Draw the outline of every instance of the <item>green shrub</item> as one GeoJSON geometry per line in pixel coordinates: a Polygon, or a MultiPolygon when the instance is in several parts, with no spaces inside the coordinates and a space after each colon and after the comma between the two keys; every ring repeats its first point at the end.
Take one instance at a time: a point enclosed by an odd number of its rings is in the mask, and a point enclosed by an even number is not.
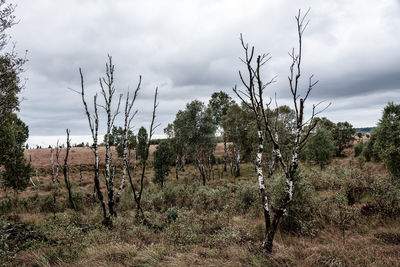
{"type": "Polygon", "coordinates": [[[364,144],[361,140],[361,142],[358,142],[354,147],[354,151],[355,157],[357,157],[361,155],[364,148],[364,144]]]}
{"type": "Polygon", "coordinates": [[[40,208],[39,206],[40,212],[54,212],[54,210],[57,212],[61,211],[61,208],[59,204],[58,205],[56,200],[55,206],[55,210],[54,207],[54,201],[52,193],[51,195],[46,195],[42,201],[40,203],[40,208]]]}
{"type": "Polygon", "coordinates": [[[224,205],[222,204],[223,200],[218,197],[217,190],[215,189],[210,188],[206,186],[202,186],[194,193],[193,200],[193,209],[197,211],[198,212],[211,211],[218,210],[222,210],[224,205]]]}
{"type": "Polygon", "coordinates": [[[381,177],[377,177],[371,185],[371,196],[373,200],[372,204],[375,208],[378,213],[385,216],[395,216],[400,214],[400,187],[399,182],[394,181],[389,179],[385,179],[381,177]]]}
{"type": "Polygon", "coordinates": [[[260,199],[259,190],[257,183],[253,181],[249,181],[238,185],[237,190],[236,188],[234,200],[235,210],[243,213],[244,212],[248,212],[249,209],[256,206],[260,203],[261,203],[260,199]]]}
{"type": "Polygon", "coordinates": [[[166,216],[166,220],[167,218],[168,223],[172,223],[172,222],[176,221],[176,220],[179,216],[178,210],[174,208],[171,208],[167,210],[165,214],[166,216]]]}
{"type": "Polygon", "coordinates": [[[327,205],[328,209],[324,213],[326,220],[336,225],[340,229],[343,241],[345,240],[345,234],[347,230],[354,226],[357,222],[360,214],[360,210],[356,207],[348,204],[348,200],[346,196],[343,192],[337,192],[334,196],[330,197],[327,201],[327,205]]]}
{"type": "Polygon", "coordinates": [[[316,235],[321,228],[322,228],[322,224],[319,209],[319,202],[316,200],[314,187],[304,182],[300,173],[294,183],[294,193],[292,201],[288,207],[286,216],[283,216],[279,227],[281,231],[287,232],[292,234],[301,235],[307,235],[312,236],[316,235]]]}
{"type": "Polygon", "coordinates": [[[397,105],[392,102],[391,101],[384,109],[382,117],[379,122],[373,133],[375,137],[375,142],[373,148],[377,153],[382,160],[393,177],[400,178],[400,105],[397,105]]]}
{"type": "Polygon", "coordinates": [[[313,162],[321,167],[319,168],[322,169],[326,166],[332,161],[333,155],[335,148],[335,146],[332,135],[330,131],[322,127],[318,127],[316,132],[312,135],[307,144],[305,151],[306,157],[309,162],[313,162]]]}

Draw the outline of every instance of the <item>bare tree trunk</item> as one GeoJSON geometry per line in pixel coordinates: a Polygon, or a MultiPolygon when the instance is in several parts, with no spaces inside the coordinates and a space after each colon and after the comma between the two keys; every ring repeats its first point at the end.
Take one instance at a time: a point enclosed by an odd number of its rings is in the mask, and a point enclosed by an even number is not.
{"type": "MultiPolygon", "coordinates": [[[[54,160],[53,156],[54,150],[55,149],[51,148],[51,152],[50,158],[51,166],[50,170],[51,176],[51,180],[54,188],[52,193],[53,195],[53,208],[52,206],[53,212],[53,216],[55,219],[56,213],[56,204],[57,190],[56,185],[58,188],[58,185],[56,183],[55,173],[54,160]]],[[[58,149],[58,142],[57,140],[56,155],[57,156],[56,158],[58,164],[58,158],[59,154],[58,149]]]]}
{"type": "Polygon", "coordinates": [[[131,176],[129,168],[127,168],[129,180],[130,182],[131,188],[133,192],[134,198],[136,205],[136,216],[141,218],[144,223],[149,225],[150,223],[145,219],[143,210],[141,206],[141,200],[144,187],[144,183],[145,173],[147,162],[149,154],[150,143],[155,130],[160,124],[156,125],[154,124],[156,116],[156,110],[158,106],[157,98],[158,94],[158,86],[155,91],[153,106],[152,120],[150,126],[149,137],[148,141],[146,145],[146,152],[144,158],[143,160],[142,158],[142,170],[140,180],[140,188],[136,189],[131,176]]]}
{"type": "Polygon", "coordinates": [[[239,177],[240,175],[240,148],[237,147],[236,150],[235,166],[235,177],[239,177]]]}
{"type": "Polygon", "coordinates": [[[141,83],[141,76],[139,76],[139,81],[136,90],[134,91],[134,95],[131,101],[132,102],[129,102],[130,98],[128,89],[127,94],[125,105],[124,120],[124,126],[123,149],[123,166],[121,183],[120,184],[118,193],[116,199],[116,203],[119,203],[124,186],[128,168],[129,168],[128,151],[128,141],[129,133],[131,128],[130,124],[134,117],[137,113],[137,109],[131,116],[131,110],[135,102],[137,96],[140,89],[141,83]]]}
{"type": "Polygon", "coordinates": [[[79,167],[80,177],[79,186],[82,186],[83,180],[82,170],[82,166],[79,167]]]}
{"type": "Polygon", "coordinates": [[[204,166],[203,165],[197,157],[195,161],[196,162],[196,166],[197,166],[202,179],[202,183],[204,187],[206,184],[206,175],[204,170],[204,166]]]}
{"type": "Polygon", "coordinates": [[[112,62],[112,58],[109,54],[108,57],[109,61],[106,65],[106,74],[107,78],[99,78],[99,81],[101,89],[101,94],[103,95],[105,103],[104,109],[107,114],[107,131],[105,137],[105,144],[106,148],[105,157],[105,176],[108,194],[108,204],[109,212],[111,216],[117,216],[116,212],[114,208],[115,204],[114,199],[114,178],[111,172],[111,168],[112,160],[110,148],[110,136],[114,121],[119,112],[120,102],[123,95],[120,95],[117,108],[114,114],[112,114],[112,102],[115,91],[114,82],[114,66],[112,62]]]}
{"type": "Polygon", "coordinates": [[[179,158],[179,157],[177,154],[175,162],[175,170],[176,180],[180,179],[179,178],[179,161],[180,163],[179,158]]]}
{"type": "Polygon", "coordinates": [[[295,54],[294,49],[289,54],[292,59],[292,63],[290,67],[289,83],[296,115],[296,131],[293,148],[290,161],[286,163],[282,155],[278,137],[278,132],[273,130],[269,122],[270,118],[268,114],[270,102],[264,106],[263,99],[263,92],[266,87],[275,81],[275,77],[266,83],[263,83],[260,72],[261,67],[270,60],[269,54],[265,54],[257,56],[256,64],[254,68],[252,61],[254,56],[254,47],[249,48],[248,44],[245,44],[241,35],[240,40],[245,53],[245,59],[241,59],[246,65],[248,73],[248,82],[245,81],[240,70],[239,75],[241,80],[246,89],[245,93],[241,92],[235,86],[233,89],[236,94],[254,113],[257,123],[259,141],[258,144],[258,151],[256,159],[256,167],[259,183],[260,193],[264,211],[264,215],[266,228],[265,233],[265,237],[262,243],[262,248],[268,252],[272,252],[274,237],[280,221],[281,217],[286,214],[286,209],[293,197],[293,182],[298,166],[298,156],[301,150],[304,146],[311,132],[316,127],[315,116],[330,106],[328,105],[320,111],[316,112],[316,108],[319,104],[313,105],[312,112],[310,119],[303,123],[304,109],[304,104],[308,97],[313,87],[317,82],[312,81],[312,75],[309,79],[309,84],[304,98],[300,98],[298,92],[299,80],[301,72],[300,68],[302,56],[302,36],[308,23],[303,24],[308,12],[308,10],[302,17],[300,11],[296,17],[299,46],[298,54],[295,54]],[[268,200],[262,172],[262,165],[264,129],[272,143],[276,159],[280,164],[285,174],[285,191],[282,198],[277,201],[276,207],[270,208],[270,204],[268,200]],[[272,222],[270,212],[272,208],[273,217],[272,222]],[[249,98],[250,102],[245,101],[243,97],[249,98]],[[306,131],[304,126],[308,126],[306,131]]]}
{"type": "Polygon", "coordinates": [[[54,165],[53,152],[54,150],[51,146],[50,154],[51,152],[50,156],[50,160],[51,166],[50,170],[51,176],[51,180],[54,185],[55,181],[55,170],[54,165]]]}
{"type": "Polygon", "coordinates": [[[38,183],[39,185],[40,183],[38,175],[38,171],[39,170],[35,169],[35,176],[36,180],[38,183]]]}
{"type": "Polygon", "coordinates": [[[107,214],[106,205],[104,199],[103,194],[100,188],[99,173],[99,165],[98,142],[98,131],[99,121],[97,99],[97,95],[98,94],[94,95],[93,101],[94,109],[94,113],[93,117],[91,116],[85,99],[84,90],[84,80],[81,68],[79,68],[80,75],[81,79],[81,92],[77,93],[81,94],[82,100],[85,110],[92,136],[93,142],[92,148],[94,155],[95,159],[94,164],[94,190],[95,194],[99,201],[100,201],[103,213],[103,224],[108,227],[112,228],[112,222],[107,214]]]}
{"type": "Polygon", "coordinates": [[[223,134],[224,151],[224,167],[223,171],[226,172],[227,170],[227,162],[228,158],[227,145],[227,140],[225,132],[223,134]]]}
{"type": "MultiPolygon", "coordinates": [[[[36,187],[36,185],[33,181],[31,174],[30,172],[29,174],[29,179],[33,187],[36,187]]],[[[29,164],[31,165],[32,160],[32,156],[30,154],[29,159],[29,164]]]]}
{"type": "Polygon", "coordinates": [[[185,172],[186,156],[186,152],[183,152],[183,153],[181,157],[181,161],[180,170],[183,172],[185,172]]]}
{"type": "Polygon", "coordinates": [[[268,165],[268,178],[271,178],[273,176],[275,169],[276,160],[274,156],[271,160],[270,159],[267,165],[268,165]]]}
{"type": "Polygon", "coordinates": [[[70,202],[72,208],[76,211],[77,211],[77,208],[72,196],[70,179],[68,171],[68,160],[70,148],[70,138],[69,140],[70,130],[68,129],[66,130],[67,136],[67,143],[66,154],[64,160],[64,164],[63,169],[64,179],[68,193],[69,202],[70,202]]]}

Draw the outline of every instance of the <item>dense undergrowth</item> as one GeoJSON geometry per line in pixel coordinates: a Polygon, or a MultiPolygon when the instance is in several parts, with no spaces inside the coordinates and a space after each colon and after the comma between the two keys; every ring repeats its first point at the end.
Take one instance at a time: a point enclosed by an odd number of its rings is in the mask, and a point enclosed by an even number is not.
{"type": "MultiPolygon", "coordinates": [[[[249,165],[242,166],[242,177],[236,178],[227,175],[209,180],[207,186],[202,186],[190,167],[181,176],[179,180],[169,177],[163,191],[151,181],[152,173],[148,171],[143,198],[143,208],[146,217],[154,227],[145,226],[135,218],[133,196],[127,187],[117,207],[118,217],[114,219],[114,226],[112,230],[102,227],[100,207],[92,195],[91,174],[86,171],[83,184],[78,186],[79,174],[73,174],[73,196],[78,207],[77,213],[70,209],[64,189],[49,185],[49,177],[41,177],[41,184],[35,189],[31,188],[18,196],[11,194],[7,196],[3,195],[0,201],[0,257],[2,265],[49,266],[67,265],[88,266],[152,266],[157,265],[256,266],[394,266],[400,264],[400,184],[386,175],[372,163],[360,165],[341,160],[333,163],[325,169],[303,166],[295,180],[295,194],[287,215],[283,219],[275,243],[274,252],[268,256],[259,249],[264,229],[259,193],[253,167],[249,165]],[[52,201],[55,193],[57,201],[55,208],[52,201]]],[[[272,192],[282,192],[282,175],[278,173],[266,182],[272,192]]]]}

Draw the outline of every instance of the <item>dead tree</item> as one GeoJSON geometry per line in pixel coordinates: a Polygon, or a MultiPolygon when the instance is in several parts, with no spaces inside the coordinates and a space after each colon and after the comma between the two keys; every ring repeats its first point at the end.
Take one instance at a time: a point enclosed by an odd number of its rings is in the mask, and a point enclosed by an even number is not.
{"type": "Polygon", "coordinates": [[[98,142],[98,138],[99,118],[98,113],[97,94],[94,95],[93,100],[93,104],[94,110],[93,115],[90,114],[88,106],[85,97],[84,79],[81,68],[79,68],[80,75],[81,81],[81,92],[78,92],[81,96],[85,111],[88,121],[93,141],[92,149],[94,154],[94,191],[96,196],[100,202],[103,213],[103,224],[108,227],[112,227],[112,222],[108,214],[103,194],[100,188],[99,173],[99,165],[98,142]]]}
{"type": "MultiPolygon", "coordinates": [[[[59,181],[57,180],[56,179],[55,165],[54,158],[54,149],[55,148],[51,147],[50,154],[50,161],[51,165],[50,170],[52,184],[54,188],[53,189],[53,215],[55,218],[56,210],[56,200],[57,196],[58,188],[59,181]],[[55,183],[57,182],[58,184],[55,183]]],[[[57,155],[56,159],[58,163],[59,154],[58,143],[58,141],[57,140],[56,155],[57,155]]]]}
{"type": "Polygon", "coordinates": [[[54,149],[52,146],[50,149],[50,160],[51,166],[50,168],[51,180],[54,185],[55,182],[55,174],[54,159],[53,154],[54,156],[54,149]]]}
{"type": "Polygon", "coordinates": [[[79,186],[82,186],[83,182],[82,167],[80,164],[79,169],[80,178],[79,182],[79,186]]]}
{"type": "Polygon", "coordinates": [[[38,173],[38,171],[35,167],[35,176],[36,180],[38,183],[39,185],[40,183],[38,173]]]}
{"type": "MultiPolygon", "coordinates": [[[[59,171],[60,167],[59,158],[60,153],[59,140],[57,140],[56,147],[56,166],[55,170],[54,175],[55,178],[54,178],[57,183],[60,183],[59,178],[58,180],[59,175],[59,171]]],[[[52,164],[53,166],[53,172],[54,170],[54,164],[52,164]]]]}
{"type": "Polygon", "coordinates": [[[155,130],[160,124],[155,125],[154,122],[155,122],[156,114],[156,109],[158,105],[157,99],[158,93],[158,86],[155,91],[153,106],[152,120],[150,126],[149,137],[147,143],[144,157],[142,160],[143,165],[142,166],[142,170],[139,182],[140,187],[138,189],[137,187],[134,183],[132,177],[129,166],[127,169],[128,176],[132,192],[133,192],[134,200],[136,204],[136,214],[137,218],[142,218],[143,222],[148,224],[148,223],[144,216],[143,210],[141,206],[141,200],[144,187],[144,182],[146,166],[147,160],[149,155],[149,151],[151,140],[155,130]]]}
{"type": "Polygon", "coordinates": [[[71,183],[69,173],[68,162],[69,152],[71,147],[70,144],[70,138],[69,140],[70,130],[68,129],[66,129],[67,138],[67,142],[66,153],[64,160],[63,171],[64,179],[68,193],[69,202],[70,202],[72,208],[73,208],[76,212],[77,208],[72,196],[71,185],[71,183]]]}
{"type": "Polygon", "coordinates": [[[305,145],[311,131],[315,128],[316,124],[314,117],[319,113],[326,109],[329,105],[317,112],[316,110],[320,103],[313,105],[311,117],[308,121],[304,121],[304,105],[316,83],[312,81],[313,75],[309,76],[309,84],[304,97],[300,98],[299,91],[299,79],[301,75],[302,45],[302,36],[308,24],[305,20],[307,16],[308,11],[302,16],[300,10],[296,17],[299,45],[297,53],[293,50],[289,54],[292,60],[289,77],[289,84],[296,116],[296,128],[290,160],[286,161],[283,157],[281,151],[278,132],[273,129],[270,122],[270,116],[268,116],[269,106],[272,101],[271,97],[267,103],[264,103],[263,95],[265,88],[275,81],[275,77],[265,83],[262,79],[261,74],[261,69],[271,58],[268,54],[258,55],[256,60],[254,54],[254,46],[250,47],[244,41],[242,35],[240,37],[241,43],[245,53],[245,58],[241,60],[247,67],[248,76],[247,81],[239,70],[239,76],[245,88],[243,91],[238,90],[236,86],[232,89],[236,94],[252,111],[256,119],[258,131],[258,149],[256,157],[256,167],[260,191],[261,200],[263,207],[266,228],[262,248],[268,252],[272,252],[274,238],[280,220],[287,212],[286,210],[293,197],[293,182],[298,166],[298,155],[305,145]],[[273,149],[279,163],[285,174],[285,191],[282,198],[272,205],[269,199],[270,192],[266,192],[262,168],[262,161],[264,150],[263,145],[265,137],[269,138],[273,145],[273,149]]]}
{"type": "MultiPolygon", "coordinates": [[[[32,177],[29,173],[29,179],[33,187],[36,187],[36,185],[33,181],[32,177]]],[[[31,165],[32,161],[32,157],[33,156],[29,155],[29,165],[31,165]]]]}
{"type": "Polygon", "coordinates": [[[123,135],[124,133],[123,140],[123,167],[121,183],[120,184],[116,199],[116,203],[119,203],[122,192],[124,186],[128,168],[129,168],[128,145],[129,145],[128,141],[129,133],[131,129],[131,123],[136,114],[137,114],[138,110],[137,110],[132,114],[131,115],[132,108],[134,104],[141,86],[141,81],[142,77],[140,75],[139,77],[139,81],[135,91],[133,97],[130,101],[129,89],[127,92],[124,114],[124,130],[123,135]]]}
{"type": "Polygon", "coordinates": [[[105,144],[106,148],[105,157],[105,176],[106,184],[108,195],[108,204],[109,212],[112,217],[117,215],[114,208],[115,203],[114,200],[114,177],[111,169],[112,161],[110,147],[110,139],[109,137],[116,117],[119,113],[119,108],[122,95],[119,96],[118,106],[116,110],[112,115],[112,103],[113,97],[115,93],[114,80],[114,66],[112,62],[112,57],[108,54],[108,58],[109,62],[106,65],[106,77],[100,78],[99,77],[99,81],[101,89],[101,93],[104,97],[105,105],[101,106],[107,114],[107,129],[105,137],[105,144]]]}

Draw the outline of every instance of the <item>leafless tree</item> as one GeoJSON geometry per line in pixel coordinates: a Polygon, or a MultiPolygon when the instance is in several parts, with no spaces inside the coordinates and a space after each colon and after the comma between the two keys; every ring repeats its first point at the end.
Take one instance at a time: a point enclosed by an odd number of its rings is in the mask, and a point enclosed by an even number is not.
{"type": "Polygon", "coordinates": [[[80,175],[79,186],[82,186],[83,180],[83,174],[82,173],[83,169],[82,171],[82,166],[79,166],[79,173],[80,175]]]}
{"type": "MultiPolygon", "coordinates": [[[[53,175],[56,182],[59,183],[60,183],[59,178],[58,180],[59,174],[60,164],[59,160],[60,152],[59,140],[57,140],[56,147],[56,154],[55,152],[56,159],[56,163],[55,172],[54,169],[54,162],[52,162],[52,175],[53,175]]],[[[51,161],[52,159],[52,154],[51,156],[51,161]]]]}
{"type": "Polygon", "coordinates": [[[57,140],[56,152],[57,172],[57,174],[56,174],[54,158],[54,149],[55,148],[51,147],[50,152],[50,161],[51,165],[50,169],[51,179],[53,187],[53,215],[55,218],[56,208],[56,202],[58,187],[59,182],[58,177],[58,165],[59,153],[58,142],[57,140]],[[57,176],[57,180],[56,178],[57,176]]]}
{"type": "MultiPolygon", "coordinates": [[[[29,179],[33,187],[36,187],[36,185],[33,181],[32,177],[29,173],[29,179]]],[[[32,161],[32,157],[30,154],[29,159],[29,163],[31,166],[32,161]]]]}
{"type": "Polygon", "coordinates": [[[69,136],[70,134],[70,130],[68,129],[66,129],[67,138],[67,142],[66,153],[64,160],[63,171],[64,179],[68,193],[69,202],[70,202],[72,208],[73,208],[76,212],[77,208],[72,196],[71,186],[70,175],[69,177],[68,159],[71,146],[70,145],[70,140],[69,136]]]}
{"type": "Polygon", "coordinates": [[[50,170],[51,180],[54,185],[55,182],[55,174],[54,157],[54,149],[52,146],[50,149],[50,164],[51,162],[50,170]]]}
{"type": "Polygon", "coordinates": [[[306,122],[304,119],[304,105],[310,94],[313,88],[318,83],[312,80],[313,74],[309,78],[309,84],[304,97],[300,97],[299,92],[299,79],[301,75],[302,47],[302,36],[309,22],[305,20],[309,11],[302,15],[300,10],[295,18],[297,23],[297,31],[299,43],[298,51],[293,50],[289,54],[292,60],[289,77],[289,84],[296,116],[296,127],[292,153],[289,161],[285,161],[282,155],[280,145],[278,132],[271,126],[270,117],[267,113],[273,98],[270,98],[265,104],[263,94],[265,89],[271,84],[275,82],[275,77],[267,82],[263,82],[261,74],[261,69],[271,58],[268,54],[258,55],[255,60],[254,50],[254,46],[250,47],[244,41],[242,35],[240,37],[241,43],[245,53],[245,58],[241,60],[247,67],[248,76],[247,81],[239,70],[239,76],[245,88],[245,91],[238,90],[236,86],[233,89],[237,96],[251,109],[255,116],[258,130],[258,149],[256,157],[256,167],[266,228],[262,248],[268,252],[272,252],[274,237],[281,217],[286,214],[286,210],[293,197],[293,182],[298,166],[298,155],[306,143],[310,133],[316,125],[314,118],[316,115],[326,109],[329,105],[318,111],[316,110],[321,103],[313,105],[311,117],[306,122]],[[262,168],[262,161],[264,150],[263,145],[265,136],[271,140],[276,157],[285,174],[285,191],[282,198],[273,206],[269,199],[270,192],[267,192],[264,180],[262,168]]]}
{"type": "Polygon", "coordinates": [[[99,105],[104,109],[107,114],[107,129],[105,137],[105,144],[106,148],[105,157],[105,176],[106,184],[108,195],[108,206],[110,215],[115,216],[117,215],[114,208],[115,204],[114,199],[114,177],[111,169],[112,161],[110,146],[110,139],[109,137],[116,117],[119,113],[120,102],[122,97],[122,93],[119,97],[118,105],[116,111],[112,114],[112,103],[113,97],[115,93],[114,80],[114,66],[112,62],[112,57],[108,54],[108,63],[106,63],[106,77],[100,78],[99,77],[99,81],[101,89],[101,93],[104,97],[105,105],[103,106],[99,105]]]}
{"type": "Polygon", "coordinates": [[[145,156],[143,160],[142,170],[139,182],[140,186],[138,189],[137,187],[133,181],[129,166],[127,169],[128,176],[130,184],[134,197],[134,198],[136,205],[136,216],[141,218],[145,223],[148,223],[144,216],[144,214],[141,205],[141,200],[144,187],[144,182],[146,166],[147,161],[149,154],[150,143],[155,130],[160,124],[155,125],[156,111],[158,104],[157,100],[158,92],[158,86],[155,91],[153,106],[152,120],[150,125],[149,136],[146,147],[146,151],[145,156]]]}
{"type": "Polygon", "coordinates": [[[135,91],[133,97],[134,98],[130,99],[129,89],[127,92],[124,115],[124,123],[123,150],[123,168],[122,177],[118,193],[116,198],[116,202],[118,203],[120,199],[124,186],[128,168],[129,168],[129,164],[128,149],[128,145],[129,145],[128,141],[129,133],[131,129],[131,123],[135,115],[137,114],[138,110],[135,110],[133,114],[131,114],[132,108],[134,104],[140,89],[142,77],[140,75],[139,77],[139,81],[135,91]]]}
{"type": "Polygon", "coordinates": [[[99,118],[98,113],[97,94],[94,95],[93,100],[93,115],[91,115],[85,98],[85,89],[83,73],[80,67],[79,69],[81,81],[81,92],[77,92],[81,95],[85,111],[88,121],[93,141],[92,149],[94,154],[94,191],[96,196],[100,202],[103,213],[103,224],[108,227],[112,227],[112,222],[108,214],[103,194],[100,188],[99,171],[99,161],[98,144],[98,140],[99,118]]]}

